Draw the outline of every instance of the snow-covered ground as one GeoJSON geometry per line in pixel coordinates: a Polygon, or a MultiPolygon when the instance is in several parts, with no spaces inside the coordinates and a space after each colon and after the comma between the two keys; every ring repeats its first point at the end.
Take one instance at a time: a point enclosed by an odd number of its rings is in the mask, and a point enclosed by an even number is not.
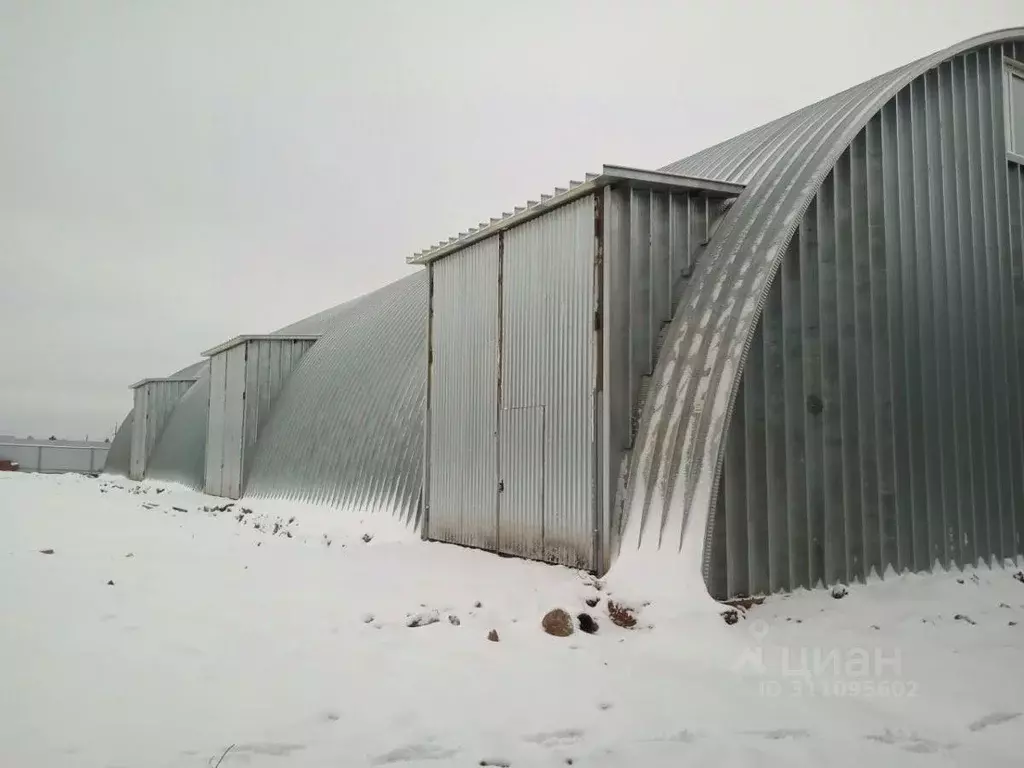
{"type": "Polygon", "coordinates": [[[173,487],[106,479],[0,473],[0,765],[146,768],[224,766],[671,766],[688,765],[971,766],[1020,764],[1024,730],[1024,586],[1013,568],[898,578],[853,588],[840,600],[823,591],[771,598],[729,625],[715,612],[667,599],[665,585],[652,585],[653,603],[633,585],[630,594],[619,593],[614,570],[605,585],[579,572],[416,540],[388,520],[349,516],[313,507],[255,501],[215,511],[226,502],[173,487]],[[556,607],[595,617],[599,631],[555,638],[541,631],[542,615],[556,607]],[[608,596],[638,610],[635,629],[617,627],[608,617],[608,596]]]}

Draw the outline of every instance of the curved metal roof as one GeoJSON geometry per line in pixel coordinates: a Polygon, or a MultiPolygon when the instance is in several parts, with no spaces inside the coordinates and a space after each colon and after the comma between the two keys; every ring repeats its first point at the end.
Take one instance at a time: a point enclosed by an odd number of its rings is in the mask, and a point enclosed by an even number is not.
{"type": "Polygon", "coordinates": [[[932,68],[961,53],[992,44],[1024,39],[1024,29],[1016,28],[975,37],[863,83],[813,105],[668,166],[662,170],[746,183],[746,188],[733,205],[698,264],[685,300],[671,324],[654,376],[633,455],[620,556],[624,559],[631,550],[673,549],[693,557],[686,562],[704,564],[708,514],[714,506],[721,464],[721,451],[749,345],[772,280],[781,263],[785,249],[810,202],[842,153],[876,113],[903,88],[932,68]]]}
{"type": "Polygon", "coordinates": [[[116,432],[113,439],[104,464],[103,472],[127,477],[130,469],[130,458],[131,436],[133,421],[134,409],[131,409],[116,432]]]}
{"type": "MultiPolygon", "coordinates": [[[[276,331],[273,335],[323,334],[290,376],[257,443],[244,495],[291,498],[369,512],[388,510],[410,524],[417,524],[421,482],[422,412],[425,389],[425,351],[426,273],[421,271],[378,290],[323,311],[276,331]]],[[[196,375],[198,379],[175,408],[153,450],[146,476],[201,488],[203,482],[209,388],[209,363],[205,360],[179,371],[175,376],[196,375]]],[[[130,412],[116,434],[105,471],[127,475],[132,416],[130,412]]]]}
{"type": "Polygon", "coordinates": [[[193,489],[201,489],[204,483],[205,471],[205,457],[210,390],[210,371],[208,365],[198,373],[199,378],[187,391],[175,407],[155,445],[147,463],[146,476],[153,479],[177,482],[193,489]]]}
{"type": "Polygon", "coordinates": [[[422,414],[425,392],[427,283],[426,272],[421,271],[337,308],[322,338],[309,350],[286,384],[259,439],[245,491],[246,496],[285,497],[366,512],[389,511],[409,524],[417,524],[421,478],[422,414]]]}

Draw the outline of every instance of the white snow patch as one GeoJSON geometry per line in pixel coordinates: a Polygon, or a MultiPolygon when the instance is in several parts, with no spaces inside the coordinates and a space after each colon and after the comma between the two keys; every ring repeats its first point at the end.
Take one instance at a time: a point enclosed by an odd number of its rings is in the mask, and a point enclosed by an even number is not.
{"type": "Polygon", "coordinates": [[[216,513],[227,502],[175,487],[78,477],[1,474],[0,479],[0,613],[5,618],[0,638],[0,766],[208,766],[294,766],[423,765],[594,766],[793,765],[1016,764],[1024,731],[1024,587],[1009,570],[984,568],[933,576],[904,576],[852,587],[840,601],[823,590],[769,598],[726,626],[717,604],[692,600],[692,571],[675,552],[645,552],[625,577],[613,572],[603,584],[580,572],[420,540],[374,515],[362,517],[300,505],[245,501],[216,513]],[[541,616],[554,606],[594,616],[598,633],[555,638],[540,631],[541,616]],[[636,609],[637,627],[631,631],[612,625],[606,608],[609,596],[636,609]],[[439,617],[435,623],[409,628],[410,616],[439,617]],[[324,544],[325,525],[336,539],[324,544]]]}

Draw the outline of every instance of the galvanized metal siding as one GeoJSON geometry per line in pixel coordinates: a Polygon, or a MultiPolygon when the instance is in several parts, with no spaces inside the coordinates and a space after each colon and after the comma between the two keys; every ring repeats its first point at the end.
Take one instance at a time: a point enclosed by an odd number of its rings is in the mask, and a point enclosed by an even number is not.
{"type": "MultiPolygon", "coordinates": [[[[681,549],[704,565],[704,576],[709,578],[711,515],[716,506],[725,432],[732,418],[739,379],[768,288],[795,231],[824,182],[858,134],[897,93],[931,69],[966,52],[1021,39],[1021,29],[978,37],[885,75],[692,158],[665,169],[747,182],[745,189],[725,217],[699,264],[668,335],[638,437],[628,505],[629,518],[623,552],[663,546],[681,549]],[[686,547],[686,530],[696,542],[693,548],[686,547]]],[[[994,167],[967,181],[971,189],[992,186],[994,167]]],[[[931,219],[923,219],[914,229],[913,242],[931,235],[931,219]]],[[[980,154],[994,140],[994,128],[974,144],[980,154]]],[[[842,373],[837,384],[845,393],[856,378],[842,373]]],[[[839,426],[845,430],[861,417],[849,412],[839,426]]],[[[852,195],[862,182],[836,185],[852,195]]],[[[971,210],[972,221],[984,222],[983,210],[971,210]]],[[[917,209],[901,213],[918,217],[924,204],[917,198],[917,209]]],[[[848,229],[850,225],[838,213],[835,226],[848,229]]],[[[835,278],[845,286],[853,279],[843,272],[835,278]]],[[[983,105],[986,92],[977,87],[975,97],[983,105]]],[[[927,132],[915,140],[916,146],[926,146],[927,132]]],[[[989,360],[988,342],[977,352],[989,360]]],[[[911,183],[912,174],[901,174],[901,183],[911,183]]],[[[851,325],[846,312],[837,321],[851,325]]],[[[836,253],[837,268],[845,255],[836,253]]]]}
{"type": "Polygon", "coordinates": [[[197,490],[203,488],[206,462],[207,423],[211,386],[210,371],[208,367],[199,374],[199,379],[182,397],[167,423],[161,437],[154,447],[146,472],[147,478],[177,482],[197,490]]]}
{"type": "Polygon", "coordinates": [[[283,338],[279,340],[260,339],[246,342],[246,360],[243,455],[243,470],[242,485],[243,489],[254,455],[254,448],[269,417],[274,403],[292,371],[299,363],[305,353],[313,344],[313,340],[296,340],[283,338]]]}
{"type": "Polygon", "coordinates": [[[1001,562],[1020,553],[1024,508],[1024,392],[1021,366],[1024,349],[1024,264],[1021,260],[1021,167],[1007,160],[1002,97],[1003,47],[992,45],[943,62],[906,86],[870,120],[835,164],[790,242],[754,334],[728,434],[709,565],[709,586],[716,595],[748,594],[862,579],[873,573],[1001,562]]]}
{"type": "Polygon", "coordinates": [[[227,358],[223,355],[215,355],[210,360],[210,391],[207,426],[205,457],[204,490],[209,493],[221,488],[223,483],[224,445],[224,424],[226,416],[226,403],[225,396],[227,373],[227,358]]]}
{"type": "Polygon", "coordinates": [[[286,498],[338,507],[346,512],[392,514],[412,526],[418,525],[421,482],[427,285],[425,272],[418,273],[314,317],[314,324],[298,323],[284,330],[290,333],[325,332],[303,357],[278,396],[257,443],[244,496],[286,498]],[[328,327],[318,324],[326,318],[328,327]]]}
{"type": "Polygon", "coordinates": [[[149,398],[150,392],[144,384],[133,391],[134,411],[138,416],[133,422],[131,435],[130,448],[129,477],[135,480],[140,480],[144,477],[146,456],[149,398]]]}
{"type": "Polygon", "coordinates": [[[428,469],[429,473],[428,524],[427,535],[432,539],[497,550],[497,434],[498,398],[499,239],[494,236],[432,265],[431,343],[428,469]]]}
{"type": "Polygon", "coordinates": [[[149,457],[156,442],[159,438],[167,421],[182,395],[192,385],[191,381],[171,380],[157,380],[143,383],[134,390],[135,405],[134,410],[136,416],[133,421],[130,468],[130,478],[140,481],[145,475],[149,457]]]}
{"type": "MultiPolygon", "coordinates": [[[[594,248],[595,244],[594,199],[590,195],[505,232],[502,277],[500,480],[504,487],[499,508],[500,551],[578,567],[593,568],[595,551],[594,336],[594,248]]],[[[483,387],[481,405],[489,410],[495,386],[487,386],[488,366],[493,383],[494,368],[489,336],[467,385],[483,387]]],[[[445,373],[444,363],[452,364],[449,349],[447,359],[437,356],[434,369],[438,379],[445,373]]],[[[441,260],[435,279],[435,308],[444,268],[441,260]]],[[[488,294],[497,288],[497,276],[483,273],[480,280],[493,279],[488,294]]],[[[454,409],[448,418],[458,421],[464,417],[454,409]]],[[[462,303],[465,293],[455,293],[453,298],[462,303]]],[[[451,269],[464,272],[467,261],[451,269]]],[[[490,311],[481,301],[480,312],[490,311]]]]}
{"type": "Polygon", "coordinates": [[[231,498],[240,498],[242,482],[244,400],[246,368],[246,344],[240,344],[225,351],[212,356],[210,360],[211,378],[205,480],[205,493],[231,498]]]}
{"type": "Polygon", "coordinates": [[[621,187],[605,189],[603,232],[604,246],[603,366],[604,406],[603,420],[607,434],[603,458],[603,518],[611,536],[607,547],[615,546],[628,468],[623,459],[632,447],[649,387],[650,378],[660,354],[667,328],[677,309],[712,228],[725,203],[690,194],[669,194],[621,187]]]}
{"type": "Polygon", "coordinates": [[[130,468],[131,446],[133,432],[134,408],[127,415],[116,432],[111,442],[110,450],[107,454],[105,463],[103,467],[103,472],[116,475],[127,476],[130,468]]]}

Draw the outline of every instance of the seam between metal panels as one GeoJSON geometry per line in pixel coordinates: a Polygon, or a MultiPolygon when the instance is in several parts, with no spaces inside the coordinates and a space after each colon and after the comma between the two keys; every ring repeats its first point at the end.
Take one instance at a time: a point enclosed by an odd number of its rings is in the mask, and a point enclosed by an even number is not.
{"type": "MultiPolygon", "coordinates": [[[[495,477],[496,481],[494,513],[495,521],[495,546],[498,551],[501,547],[501,515],[504,484],[502,465],[501,435],[502,431],[503,384],[504,312],[504,290],[503,279],[505,244],[505,230],[500,230],[497,235],[496,324],[496,387],[494,447],[495,453],[495,477]]],[[[541,511],[543,521],[543,507],[541,511]]]]}
{"type": "Polygon", "coordinates": [[[433,369],[433,345],[434,287],[434,263],[429,263],[426,268],[427,282],[426,355],[426,377],[423,412],[423,438],[420,450],[422,456],[421,479],[420,527],[421,537],[425,540],[429,538],[430,512],[430,474],[431,468],[430,453],[432,424],[431,405],[433,369]]]}
{"type": "MultiPolygon", "coordinates": [[[[722,426],[722,439],[716,452],[714,471],[711,478],[707,523],[705,527],[701,571],[705,580],[709,579],[716,511],[724,454],[723,449],[748,353],[771,286],[780,268],[788,245],[815,195],[832,169],[857,136],[897,93],[932,69],[948,60],[982,47],[1014,39],[1024,33],[1009,34],[1009,30],[975,38],[897,70],[895,79],[873,98],[868,106],[861,109],[856,119],[843,130],[839,140],[805,187],[805,197],[800,203],[799,212],[782,231],[782,236],[776,239],[777,247],[748,329],[730,387],[725,415],[722,426]]],[[[757,192],[748,188],[741,196],[757,192]]]]}
{"type": "Polygon", "coordinates": [[[593,274],[593,326],[591,335],[593,376],[591,412],[592,428],[592,441],[591,460],[592,466],[591,485],[594,537],[592,562],[596,571],[602,574],[607,568],[607,523],[603,517],[604,503],[603,498],[606,482],[602,472],[601,451],[602,442],[608,439],[606,427],[601,421],[603,390],[603,370],[604,362],[603,340],[604,242],[604,190],[594,193],[593,233],[594,239],[593,274]]]}

